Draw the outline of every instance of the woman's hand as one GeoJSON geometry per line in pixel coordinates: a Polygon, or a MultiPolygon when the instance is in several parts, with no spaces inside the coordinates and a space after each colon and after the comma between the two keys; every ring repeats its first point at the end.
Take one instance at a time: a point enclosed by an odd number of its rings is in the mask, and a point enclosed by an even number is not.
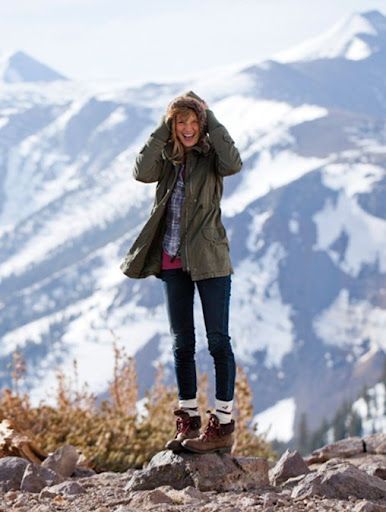
{"type": "Polygon", "coordinates": [[[189,91],[184,95],[189,96],[195,99],[201,103],[205,109],[207,109],[209,108],[206,102],[195,93],[193,91],[189,91]]]}

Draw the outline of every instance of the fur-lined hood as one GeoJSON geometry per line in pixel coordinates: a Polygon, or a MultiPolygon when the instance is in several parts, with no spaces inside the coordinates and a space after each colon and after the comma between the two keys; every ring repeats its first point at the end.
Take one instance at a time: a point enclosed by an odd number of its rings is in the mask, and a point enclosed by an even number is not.
{"type": "MultiPolygon", "coordinates": [[[[186,108],[190,109],[196,113],[199,123],[201,136],[197,144],[191,149],[207,155],[211,147],[207,131],[207,118],[206,109],[202,103],[187,93],[183,95],[179,96],[172,100],[168,106],[166,113],[165,120],[171,122],[173,110],[181,108],[181,109],[186,108]]],[[[169,142],[165,147],[163,153],[165,158],[171,160],[172,142],[169,142]]]]}

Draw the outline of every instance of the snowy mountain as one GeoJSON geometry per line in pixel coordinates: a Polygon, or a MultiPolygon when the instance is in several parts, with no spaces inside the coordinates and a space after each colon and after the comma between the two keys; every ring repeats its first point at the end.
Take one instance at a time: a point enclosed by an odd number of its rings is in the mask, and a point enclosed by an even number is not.
{"type": "Polygon", "coordinates": [[[32,82],[49,82],[59,80],[66,80],[65,77],[22,51],[19,51],[0,54],[0,82],[9,83],[32,82]]]}
{"type": "MultiPolygon", "coordinates": [[[[270,428],[270,436],[288,442],[296,432],[301,416],[307,414],[309,428],[316,429],[324,418],[330,419],[345,398],[355,399],[364,384],[375,385],[382,370],[386,343],[386,122],[386,47],[384,35],[385,16],[371,12],[349,17],[313,48],[315,58],[309,52],[286,62],[271,60],[222,76],[175,84],[150,84],[140,87],[94,89],[68,81],[36,84],[6,84],[0,94],[0,352],[2,385],[9,382],[8,364],[13,350],[19,346],[30,364],[27,384],[37,399],[51,391],[58,365],[70,373],[73,359],[77,358],[79,375],[102,394],[112,373],[113,359],[112,343],[116,338],[136,357],[142,393],[152,382],[156,360],[166,364],[172,381],[170,338],[161,283],[156,279],[128,280],[118,266],[150,212],[155,186],[134,182],[130,171],[137,151],[152,130],[170,99],[184,90],[193,89],[208,102],[220,120],[227,126],[241,151],[244,164],[241,174],[225,179],[223,209],[235,271],[232,281],[231,332],[237,360],[247,371],[254,390],[256,418],[261,428],[270,428]],[[347,49],[331,54],[331,41],[347,42],[357,38],[371,43],[371,53],[355,60],[347,49]]],[[[196,306],[199,369],[211,368],[198,299],[196,306]]]]}
{"type": "Polygon", "coordinates": [[[282,62],[307,61],[323,59],[334,59],[341,58],[354,61],[363,60],[378,52],[385,46],[386,40],[386,25],[385,18],[379,11],[371,11],[363,13],[354,13],[350,16],[342,19],[329,30],[317,37],[310,40],[306,41],[300,45],[275,55],[274,59],[282,62]]]}

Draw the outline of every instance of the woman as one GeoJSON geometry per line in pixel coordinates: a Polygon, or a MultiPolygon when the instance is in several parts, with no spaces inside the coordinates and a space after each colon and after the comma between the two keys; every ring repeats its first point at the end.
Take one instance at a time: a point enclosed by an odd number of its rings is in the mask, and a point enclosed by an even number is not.
{"type": "Polygon", "coordinates": [[[204,101],[192,92],[176,98],[170,103],[159,127],[153,132],[135,161],[134,178],[145,183],[157,182],[155,202],[149,219],[121,265],[121,269],[128,277],[143,278],[152,275],[161,278],[164,284],[170,326],[174,341],[173,349],[180,407],[173,412],[177,417],[177,430],[175,438],[167,443],[166,447],[175,451],[184,449],[198,453],[230,451],[233,443],[234,422],[232,414],[235,374],[235,363],[228,330],[229,306],[232,268],[229,255],[229,244],[221,218],[220,202],[223,190],[223,177],[237,173],[242,165],[239,153],[225,127],[219,123],[204,101]],[[200,436],[201,421],[197,407],[193,303],[195,286],[200,295],[210,353],[214,360],[216,388],[215,413],[210,413],[208,424],[200,436]]]}

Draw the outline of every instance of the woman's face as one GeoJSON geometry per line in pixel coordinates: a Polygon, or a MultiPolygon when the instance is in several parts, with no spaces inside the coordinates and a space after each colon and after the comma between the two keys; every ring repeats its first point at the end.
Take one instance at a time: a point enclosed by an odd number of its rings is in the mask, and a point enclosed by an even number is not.
{"type": "Polygon", "coordinates": [[[191,111],[188,116],[181,114],[177,114],[175,121],[176,131],[176,135],[185,148],[190,148],[197,144],[199,140],[200,134],[200,130],[198,118],[195,112],[191,111]]]}

